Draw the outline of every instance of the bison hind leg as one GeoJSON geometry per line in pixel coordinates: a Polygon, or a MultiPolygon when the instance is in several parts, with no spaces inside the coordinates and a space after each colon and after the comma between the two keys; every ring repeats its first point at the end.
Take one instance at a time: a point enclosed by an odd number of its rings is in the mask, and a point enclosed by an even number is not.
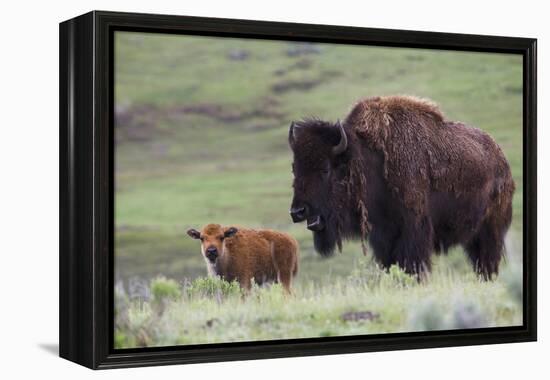
{"type": "Polygon", "coordinates": [[[483,222],[475,236],[466,244],[465,248],[473,267],[474,271],[484,280],[492,280],[493,276],[498,274],[499,265],[504,253],[504,239],[507,228],[499,228],[498,224],[493,223],[490,219],[483,222]]]}

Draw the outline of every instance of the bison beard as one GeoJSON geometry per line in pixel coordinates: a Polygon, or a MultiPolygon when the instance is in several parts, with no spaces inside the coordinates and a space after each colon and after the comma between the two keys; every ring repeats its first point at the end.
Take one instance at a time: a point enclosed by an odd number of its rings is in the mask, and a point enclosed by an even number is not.
{"type": "Polygon", "coordinates": [[[378,262],[385,268],[397,264],[409,273],[421,273],[431,268],[430,255],[434,252],[445,252],[453,245],[463,245],[476,272],[486,280],[497,274],[504,249],[504,238],[511,222],[514,185],[509,166],[501,150],[490,136],[478,129],[446,120],[434,103],[410,97],[396,96],[370,98],[357,103],[342,125],[311,119],[295,123],[290,127],[289,142],[294,154],[294,195],[291,212],[302,210],[300,215],[292,215],[295,221],[320,219],[322,227],[312,228],[315,248],[322,255],[329,255],[347,239],[360,238],[365,249],[364,239],[368,238],[378,262]]]}
{"type": "Polygon", "coordinates": [[[317,252],[324,256],[330,256],[334,251],[337,244],[341,249],[341,243],[342,239],[339,232],[337,228],[338,222],[331,217],[322,217],[324,226],[322,230],[316,231],[312,231],[313,236],[314,246],[317,252]]]}

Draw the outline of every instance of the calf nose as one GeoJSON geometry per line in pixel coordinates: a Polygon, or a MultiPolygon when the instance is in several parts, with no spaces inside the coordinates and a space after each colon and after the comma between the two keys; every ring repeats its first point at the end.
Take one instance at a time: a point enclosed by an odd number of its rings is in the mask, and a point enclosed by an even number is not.
{"type": "Polygon", "coordinates": [[[294,223],[303,222],[306,218],[306,208],[304,207],[294,207],[290,209],[290,214],[292,219],[294,223]]]}
{"type": "Polygon", "coordinates": [[[216,248],[217,247],[212,246],[208,248],[207,248],[205,252],[205,255],[207,259],[211,262],[215,262],[218,256],[218,252],[216,248]]]}

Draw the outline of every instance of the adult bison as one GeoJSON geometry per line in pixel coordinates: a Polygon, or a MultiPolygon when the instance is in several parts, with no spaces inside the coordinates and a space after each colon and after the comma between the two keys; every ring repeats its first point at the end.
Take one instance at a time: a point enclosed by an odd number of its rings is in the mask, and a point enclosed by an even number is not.
{"type": "Polygon", "coordinates": [[[374,251],[375,258],[385,268],[396,263],[407,272],[420,275],[431,268],[431,252],[445,252],[453,245],[463,245],[476,272],[486,280],[497,274],[504,249],[504,238],[512,219],[512,199],[515,187],[509,166],[500,148],[487,133],[464,124],[446,120],[436,105],[426,100],[402,96],[368,98],[356,104],[342,124],[310,119],[292,123],[289,133],[289,143],[293,153],[294,193],[290,213],[294,222],[307,221],[307,228],[313,232],[315,249],[322,255],[331,255],[337,246],[341,250],[342,240],[360,238],[364,249],[367,236],[374,251]]]}

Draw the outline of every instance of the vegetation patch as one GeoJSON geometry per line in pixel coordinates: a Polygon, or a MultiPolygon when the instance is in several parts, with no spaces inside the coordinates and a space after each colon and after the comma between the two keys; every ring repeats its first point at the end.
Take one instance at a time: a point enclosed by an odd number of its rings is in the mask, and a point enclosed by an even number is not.
{"type": "Polygon", "coordinates": [[[261,287],[254,285],[249,293],[244,294],[236,282],[229,283],[219,278],[201,277],[191,282],[180,284],[165,278],[156,278],[150,281],[151,299],[129,298],[122,287],[117,287],[116,332],[115,342],[118,348],[137,346],[154,346],[248,341],[253,340],[286,339],[347,335],[362,335],[410,331],[428,331],[518,325],[522,323],[521,308],[504,281],[481,282],[469,273],[453,277],[444,271],[434,273],[429,282],[407,282],[406,287],[396,273],[381,271],[379,280],[373,288],[364,278],[365,274],[377,269],[372,261],[364,258],[363,271],[358,271],[346,279],[332,279],[323,284],[303,283],[291,296],[287,296],[279,284],[261,287]]]}

